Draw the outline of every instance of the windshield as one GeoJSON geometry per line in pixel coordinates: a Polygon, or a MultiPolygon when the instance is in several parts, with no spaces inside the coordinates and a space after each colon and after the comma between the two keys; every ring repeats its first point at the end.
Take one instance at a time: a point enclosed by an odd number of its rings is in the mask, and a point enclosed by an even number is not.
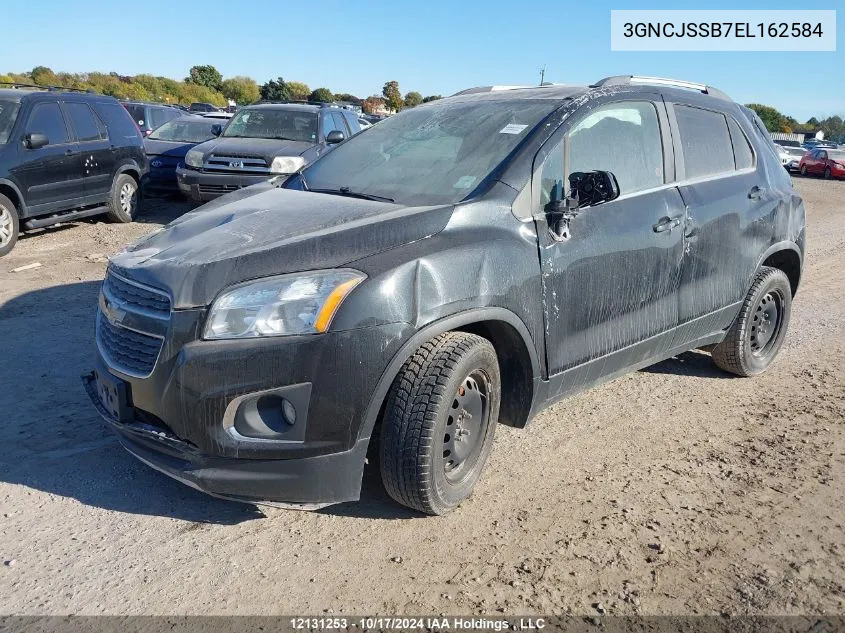
{"type": "Polygon", "coordinates": [[[163,125],[150,134],[149,139],[156,140],[190,143],[200,143],[215,137],[215,135],[212,130],[215,126],[220,126],[220,123],[213,120],[205,119],[194,120],[186,119],[175,119],[163,125]]]}
{"type": "Polygon", "coordinates": [[[447,104],[440,103],[408,109],[375,125],[364,134],[354,136],[305,170],[304,177],[310,190],[338,190],[393,199],[399,203],[412,206],[456,203],[463,199],[485,179],[531,131],[541,120],[560,104],[551,100],[520,100],[512,99],[492,101],[487,99],[447,104]]]}
{"type": "Polygon", "coordinates": [[[10,100],[0,100],[0,144],[7,143],[19,109],[19,102],[10,100]]]}
{"type": "Polygon", "coordinates": [[[315,112],[289,109],[249,108],[240,111],[233,117],[222,136],[231,137],[281,139],[316,143],[317,137],[317,116],[315,112]]]}

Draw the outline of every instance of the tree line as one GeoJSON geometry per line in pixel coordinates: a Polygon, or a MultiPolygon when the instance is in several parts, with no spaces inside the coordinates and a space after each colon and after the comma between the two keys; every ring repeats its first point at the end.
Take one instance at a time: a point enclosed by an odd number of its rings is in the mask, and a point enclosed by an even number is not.
{"type": "Polygon", "coordinates": [[[820,120],[813,116],[802,124],[792,117],[783,114],[771,106],[759,104],[746,104],[749,108],[755,111],[766,126],[769,132],[803,133],[823,131],[825,139],[841,142],[845,139],[845,123],[841,117],[835,115],[820,120]]]}
{"type": "Polygon", "coordinates": [[[195,102],[205,102],[224,107],[231,100],[240,105],[250,104],[260,100],[277,101],[294,100],[328,102],[342,101],[362,106],[364,112],[371,113],[385,109],[396,111],[441,98],[441,94],[425,96],[415,90],[402,95],[397,81],[386,81],[381,94],[361,98],[348,93],[334,93],[326,87],[312,89],[305,83],[297,81],[285,81],[281,76],[259,85],[252,77],[235,76],[224,79],[221,73],[212,65],[197,65],[190,68],[188,75],[183,81],[145,74],[131,76],[101,72],[79,73],[55,72],[46,66],[37,66],[28,72],[0,74],[0,83],[19,83],[89,90],[121,99],[186,105],[195,102]]]}

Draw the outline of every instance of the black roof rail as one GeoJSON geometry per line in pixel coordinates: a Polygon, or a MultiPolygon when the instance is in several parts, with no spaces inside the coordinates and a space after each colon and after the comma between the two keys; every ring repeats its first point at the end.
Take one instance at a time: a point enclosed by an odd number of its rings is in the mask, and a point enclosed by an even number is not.
{"type": "Polygon", "coordinates": [[[0,82],[0,85],[8,85],[15,89],[20,88],[36,88],[42,90],[51,92],[60,91],[68,91],[95,94],[97,93],[92,89],[83,89],[58,86],[48,86],[15,82],[0,82]]]}
{"type": "Polygon", "coordinates": [[[634,84],[663,86],[681,88],[698,91],[723,100],[733,101],[726,93],[711,86],[699,83],[681,80],[667,78],[632,75],[619,75],[603,78],[589,87],[594,88],[621,85],[629,85],[634,84]]]}

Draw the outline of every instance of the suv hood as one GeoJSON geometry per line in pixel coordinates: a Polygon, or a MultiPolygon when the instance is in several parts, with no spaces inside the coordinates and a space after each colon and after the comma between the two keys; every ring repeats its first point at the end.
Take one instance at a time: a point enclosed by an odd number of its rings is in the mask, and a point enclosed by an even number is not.
{"type": "Polygon", "coordinates": [[[227,137],[219,137],[197,145],[196,149],[201,150],[204,156],[214,153],[219,156],[227,156],[262,157],[270,163],[275,156],[299,156],[317,143],[287,140],[227,137]]]}
{"type": "Polygon", "coordinates": [[[186,215],[130,246],[110,259],[110,268],[139,282],[170,291],[175,309],[206,306],[227,286],[251,279],[286,273],[340,267],[356,260],[436,234],[443,229],[451,216],[453,206],[413,207],[318,193],[281,189],[269,183],[262,183],[222,197],[186,215]]]}

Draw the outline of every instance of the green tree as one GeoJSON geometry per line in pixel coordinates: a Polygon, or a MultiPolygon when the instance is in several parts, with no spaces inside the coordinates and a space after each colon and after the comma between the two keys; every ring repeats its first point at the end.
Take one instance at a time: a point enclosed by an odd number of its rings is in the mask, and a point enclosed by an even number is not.
{"type": "Polygon", "coordinates": [[[214,66],[210,65],[199,65],[191,67],[189,72],[189,76],[185,81],[206,87],[216,91],[220,91],[222,82],[222,76],[214,66]]]}
{"type": "Polygon", "coordinates": [[[422,103],[426,103],[444,98],[441,96],[443,95],[431,95],[423,98],[422,103]]]}
{"type": "Polygon", "coordinates": [[[281,76],[275,81],[271,80],[264,84],[260,88],[260,98],[264,100],[273,101],[284,101],[291,100],[291,93],[289,88],[281,76]]]}
{"type": "Polygon", "coordinates": [[[32,79],[32,83],[45,86],[58,85],[59,83],[58,79],[54,72],[49,67],[41,66],[35,66],[30,73],[32,79]]]}
{"type": "Polygon", "coordinates": [[[404,100],[404,107],[414,107],[421,104],[423,101],[423,96],[418,92],[414,91],[410,91],[405,95],[404,100]]]}
{"type": "Polygon", "coordinates": [[[238,104],[249,104],[253,103],[259,99],[260,91],[256,82],[251,78],[243,76],[236,76],[227,79],[222,82],[221,91],[226,98],[234,101],[238,104]]]}
{"type": "Polygon", "coordinates": [[[308,98],[309,101],[321,102],[330,103],[334,101],[334,97],[330,90],[326,88],[319,88],[311,92],[308,98]]]}
{"type": "Polygon", "coordinates": [[[347,93],[336,93],[334,96],[335,101],[341,101],[350,103],[356,105],[362,105],[362,100],[354,95],[347,93]]]}
{"type": "Polygon", "coordinates": [[[815,117],[811,117],[806,123],[805,125],[809,127],[817,127],[819,126],[819,122],[815,117]]]}
{"type": "Polygon", "coordinates": [[[309,86],[302,82],[292,81],[287,83],[291,95],[290,99],[301,101],[308,100],[311,90],[309,86]]]}
{"type": "Polygon", "coordinates": [[[763,122],[769,132],[780,132],[789,128],[787,118],[781,113],[772,107],[760,104],[747,104],[747,107],[755,111],[763,122]]]}
{"type": "Polygon", "coordinates": [[[400,91],[398,82],[394,80],[385,83],[382,92],[387,106],[397,112],[402,109],[404,102],[400,91]]]}

